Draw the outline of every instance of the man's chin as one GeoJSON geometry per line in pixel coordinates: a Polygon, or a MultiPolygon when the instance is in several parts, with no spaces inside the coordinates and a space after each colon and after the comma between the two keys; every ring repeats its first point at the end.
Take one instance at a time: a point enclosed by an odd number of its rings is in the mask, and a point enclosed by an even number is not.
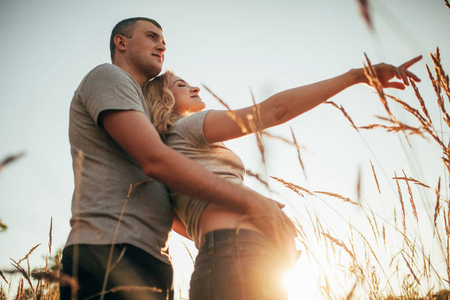
{"type": "Polygon", "coordinates": [[[156,67],[151,70],[149,70],[148,77],[148,79],[151,79],[157,76],[161,73],[162,69],[162,66],[158,66],[160,67],[156,67]]]}

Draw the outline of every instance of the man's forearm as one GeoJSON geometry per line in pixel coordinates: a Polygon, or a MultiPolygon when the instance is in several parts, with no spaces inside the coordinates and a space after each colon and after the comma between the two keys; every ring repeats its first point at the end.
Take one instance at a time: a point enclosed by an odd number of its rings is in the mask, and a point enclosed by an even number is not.
{"type": "Polygon", "coordinates": [[[217,204],[242,213],[246,213],[259,194],[246,188],[240,187],[215,175],[180,153],[170,148],[164,144],[153,126],[144,114],[136,111],[108,111],[103,114],[102,121],[105,128],[114,140],[132,157],[139,163],[146,175],[159,181],[175,191],[197,198],[204,201],[217,204]]]}
{"type": "Polygon", "coordinates": [[[242,213],[246,213],[250,205],[257,193],[219,177],[185,156],[172,149],[167,148],[158,155],[159,159],[151,164],[151,168],[146,171],[147,175],[161,182],[171,189],[183,194],[211,203],[217,204],[242,213]]]}

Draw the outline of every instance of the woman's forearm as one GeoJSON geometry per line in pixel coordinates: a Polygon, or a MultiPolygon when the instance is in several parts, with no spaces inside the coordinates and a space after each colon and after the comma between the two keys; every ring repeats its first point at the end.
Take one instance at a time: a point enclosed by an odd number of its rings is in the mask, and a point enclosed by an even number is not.
{"type": "Polygon", "coordinates": [[[260,116],[262,123],[263,129],[275,126],[286,122],[298,116],[324,102],[333,96],[353,85],[364,82],[363,79],[364,74],[362,69],[353,69],[345,73],[336,77],[308,85],[295,88],[283,91],[272,96],[260,104],[260,116]]]}
{"type": "MultiPolygon", "coordinates": [[[[213,111],[206,116],[205,120],[204,131],[205,139],[209,142],[214,142],[223,141],[240,137],[247,134],[252,133],[256,130],[263,130],[286,122],[319,105],[340,92],[353,85],[360,83],[368,83],[364,70],[360,68],[358,69],[353,69],[339,76],[308,85],[295,88],[283,91],[272,96],[258,105],[259,109],[256,126],[250,123],[256,118],[248,118],[248,116],[253,114],[254,108],[248,107],[241,109],[231,111],[232,118],[230,118],[230,112],[224,111],[213,111]]],[[[387,88],[404,89],[411,79],[417,82],[421,80],[407,69],[422,58],[420,55],[404,63],[398,67],[383,63],[372,66],[379,82],[383,88],[387,88]],[[391,81],[395,78],[401,81],[391,81]]]]}

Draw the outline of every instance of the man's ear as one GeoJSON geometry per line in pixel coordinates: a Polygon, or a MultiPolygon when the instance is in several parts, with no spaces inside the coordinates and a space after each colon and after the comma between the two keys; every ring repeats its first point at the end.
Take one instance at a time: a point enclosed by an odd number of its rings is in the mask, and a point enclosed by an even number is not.
{"type": "Polygon", "coordinates": [[[119,34],[117,34],[114,38],[114,42],[116,46],[116,48],[120,51],[125,51],[127,46],[127,41],[126,37],[123,36],[119,34]]]}

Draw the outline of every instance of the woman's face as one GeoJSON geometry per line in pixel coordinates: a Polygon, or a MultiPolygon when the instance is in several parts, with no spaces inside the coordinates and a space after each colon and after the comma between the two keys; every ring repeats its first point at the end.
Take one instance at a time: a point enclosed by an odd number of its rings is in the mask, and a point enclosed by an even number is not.
{"type": "Polygon", "coordinates": [[[201,89],[197,87],[191,86],[185,81],[181,78],[177,76],[173,76],[170,80],[169,84],[169,88],[173,95],[175,100],[175,104],[173,108],[175,112],[180,113],[193,112],[197,112],[202,110],[205,108],[205,104],[202,100],[198,94],[201,89]]]}

